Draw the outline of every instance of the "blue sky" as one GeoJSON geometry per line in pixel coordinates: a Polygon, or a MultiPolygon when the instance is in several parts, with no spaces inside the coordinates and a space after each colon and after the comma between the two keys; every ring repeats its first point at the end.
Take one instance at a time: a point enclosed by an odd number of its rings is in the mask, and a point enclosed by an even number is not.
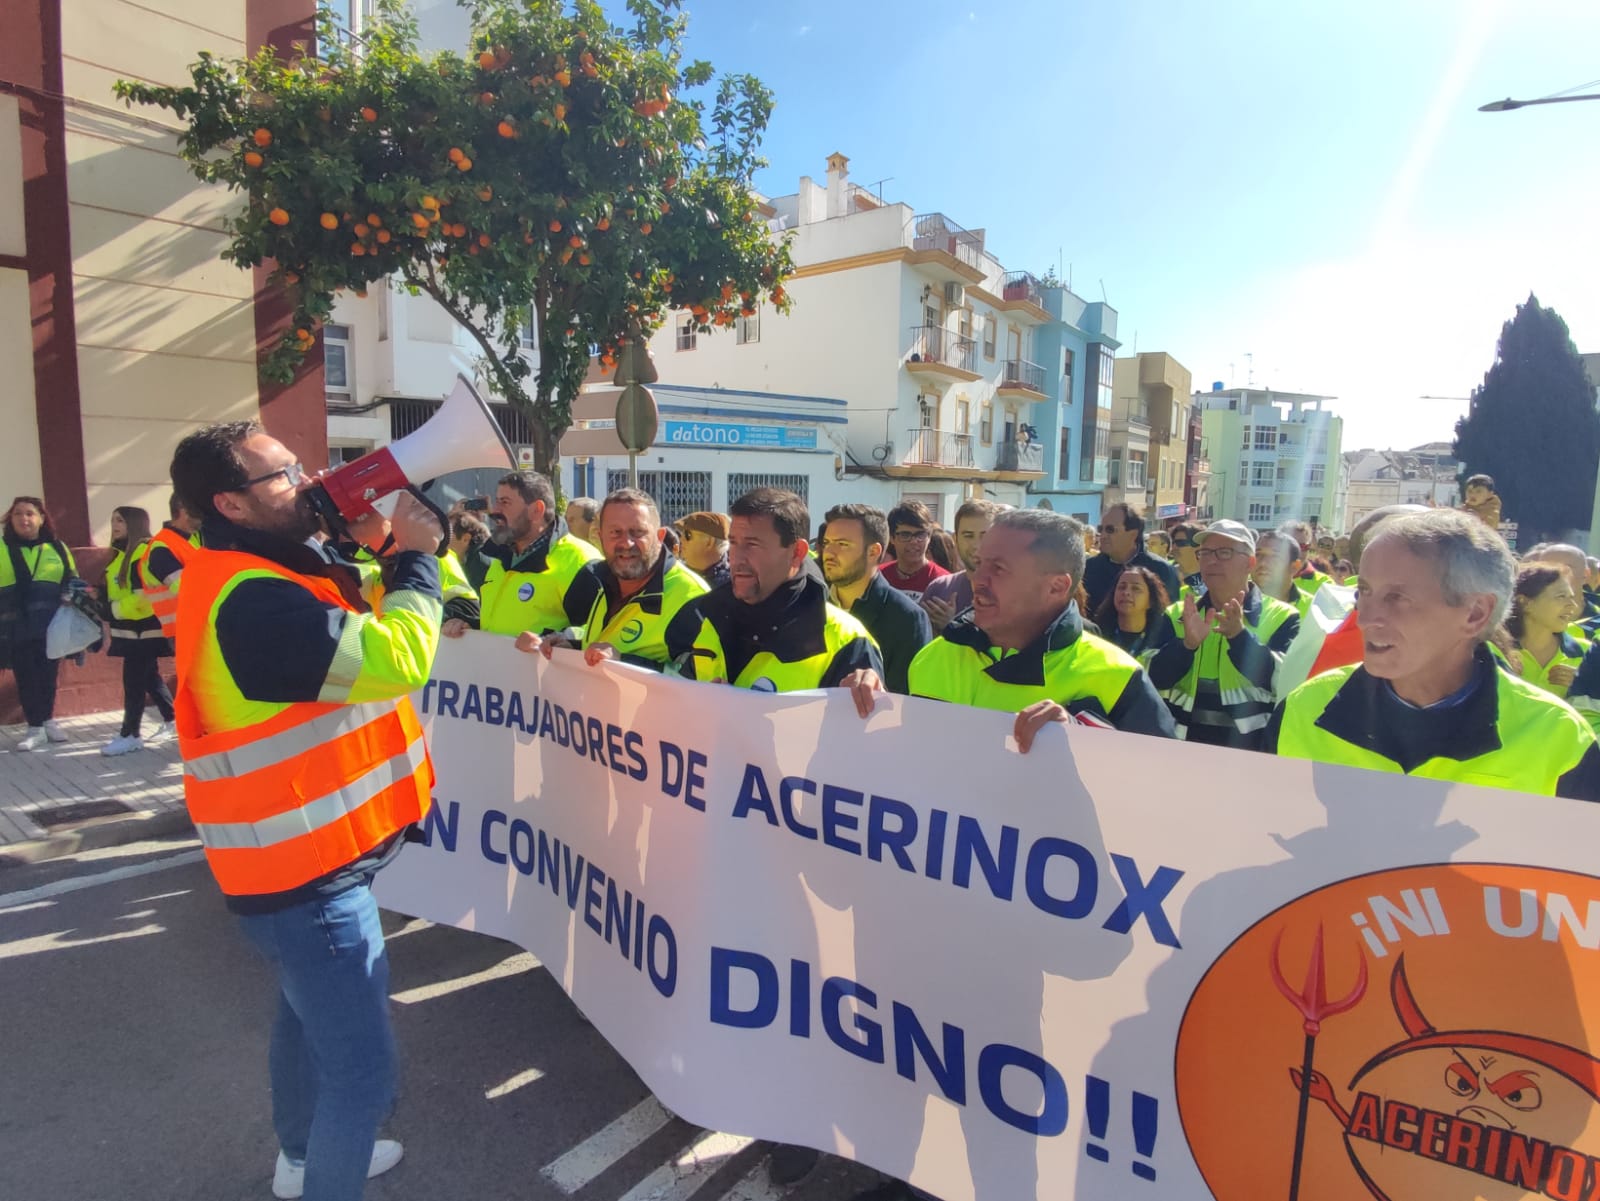
{"type": "Polygon", "coordinates": [[[1213,379],[1337,395],[1348,446],[1406,445],[1449,436],[1462,403],[1418,400],[1418,395],[1465,396],[1491,363],[1500,325],[1531,290],[1565,316],[1580,350],[1600,350],[1600,100],[1480,115],[1477,105],[1503,96],[1540,97],[1600,77],[1600,4],[1592,0],[1350,0],[1336,5],[1232,0],[1206,5],[1170,0],[1093,4],[1067,0],[826,0],[808,5],[691,0],[690,50],[724,70],[752,70],[776,91],[778,105],[764,150],[772,164],[756,184],[771,195],[793,191],[801,173],[822,179],[828,152],[848,154],[852,180],[867,186],[885,177],[884,196],[988,230],[989,246],[1009,268],[1069,267],[1075,292],[1118,308],[1125,347],[1174,353],[1204,389],[1213,379]]]}

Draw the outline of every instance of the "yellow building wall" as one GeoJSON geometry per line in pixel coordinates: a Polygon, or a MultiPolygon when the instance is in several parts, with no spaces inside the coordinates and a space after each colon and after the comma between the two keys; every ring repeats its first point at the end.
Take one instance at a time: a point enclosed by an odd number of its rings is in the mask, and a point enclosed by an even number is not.
{"type": "MultiPolygon", "coordinates": [[[[40,495],[42,488],[33,367],[32,325],[27,271],[0,267],[0,370],[6,385],[0,389],[0,420],[7,434],[0,441],[0,510],[17,494],[40,495]]],[[[14,96],[0,94],[0,255],[22,257],[26,252],[19,107],[14,96]]]]}
{"type": "Polygon", "coordinates": [[[252,275],[218,258],[226,242],[221,220],[239,200],[196,180],[179,157],[171,115],[155,109],[126,110],[110,91],[119,76],[175,85],[188,81],[187,65],[203,50],[234,58],[245,51],[244,1],[158,0],[76,0],[62,6],[64,92],[78,102],[67,106],[66,139],[82,423],[91,526],[96,542],[108,542],[111,510],[118,505],[143,505],[157,523],[166,518],[171,451],[184,435],[207,422],[258,416],[252,275]]]}

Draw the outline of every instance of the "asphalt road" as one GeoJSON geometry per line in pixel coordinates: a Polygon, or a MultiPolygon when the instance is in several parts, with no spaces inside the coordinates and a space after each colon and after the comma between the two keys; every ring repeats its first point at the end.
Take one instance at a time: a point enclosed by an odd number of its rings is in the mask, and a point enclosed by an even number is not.
{"type": "MultiPolygon", "coordinates": [[[[270,1125],[266,1049],[275,996],[269,974],[236,929],[191,841],[175,840],[113,849],[0,873],[0,1196],[33,1201],[87,1201],[99,1198],[222,1201],[268,1198],[276,1145],[270,1125]]],[[[521,949],[494,939],[385,914],[392,966],[393,1015],[404,1062],[400,1099],[385,1132],[407,1146],[403,1164],[367,1187],[371,1201],[512,1201],[818,1201],[847,1198],[878,1178],[857,1166],[829,1159],[802,1184],[783,1191],[766,1183],[766,1144],[705,1132],[660,1110],[637,1077],[575,1010],[554,980],[521,949]]]]}

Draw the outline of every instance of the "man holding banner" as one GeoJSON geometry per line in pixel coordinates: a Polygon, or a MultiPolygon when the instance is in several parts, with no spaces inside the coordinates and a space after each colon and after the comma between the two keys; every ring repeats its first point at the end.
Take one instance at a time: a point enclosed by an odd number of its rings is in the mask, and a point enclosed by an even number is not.
{"type": "MultiPolygon", "coordinates": [[[[1049,724],[1075,722],[1164,737],[1174,737],[1173,720],[1137,661],[1115,646],[1083,630],[1081,616],[1072,598],[1087,555],[1078,523],[1065,515],[1038,509],[1005,511],[996,516],[979,549],[973,576],[973,606],[916,656],[909,671],[911,695],[1016,713],[1014,733],[1020,751],[1027,753],[1039,731],[1049,724]]],[[[877,673],[859,672],[849,680],[861,716],[869,715],[882,682],[877,673]]]]}
{"type": "MultiPolygon", "coordinates": [[[[660,517],[655,501],[646,492],[625,488],[610,493],[601,504],[595,523],[605,559],[585,564],[567,590],[564,602],[568,619],[581,631],[579,643],[590,666],[611,658],[660,671],[667,663],[666,630],[683,606],[710,591],[703,579],[667,552],[662,540],[660,517]]],[[[542,650],[548,660],[554,648],[573,645],[560,634],[543,637],[527,630],[517,637],[516,648],[526,652],[542,650]]]]}
{"type": "Polygon", "coordinates": [[[1274,713],[1264,748],[1288,756],[1591,801],[1600,800],[1600,747],[1587,723],[1564,702],[1499,668],[1484,644],[1509,606],[1516,564],[1501,538],[1469,514],[1441,509],[1390,518],[1380,528],[1362,555],[1359,600],[1364,662],[1318,675],[1292,692],[1274,713]]]}
{"type": "Polygon", "coordinates": [[[865,667],[882,674],[881,655],[863,624],[827,601],[826,586],[812,565],[806,536],[810,528],[808,507],[796,494],[773,488],[759,488],[745,494],[730,506],[730,583],[685,606],[667,628],[666,641],[670,659],[687,678],[730,683],[759,691],[788,692],[840,686],[848,674],[865,667]]]}
{"type": "Polygon", "coordinates": [[[306,545],[321,526],[307,494],[315,484],[286,447],[251,421],[201,429],[179,443],[170,473],[185,506],[204,515],[204,545],[187,556],[179,598],[177,723],[184,766],[185,801],[213,874],[247,935],[276,970],[279,996],[270,1052],[273,1119],[280,1146],[272,1187],[276,1197],[355,1201],[368,1177],[392,1168],[402,1156],[399,1142],[374,1140],[394,1098],[396,1063],[388,1012],[388,961],[371,880],[399,852],[404,831],[429,811],[433,769],[409,695],[427,683],[437,648],[442,604],[436,551],[443,534],[435,518],[410,495],[401,495],[391,521],[398,557],[381,616],[367,611],[354,572],[306,545]]]}

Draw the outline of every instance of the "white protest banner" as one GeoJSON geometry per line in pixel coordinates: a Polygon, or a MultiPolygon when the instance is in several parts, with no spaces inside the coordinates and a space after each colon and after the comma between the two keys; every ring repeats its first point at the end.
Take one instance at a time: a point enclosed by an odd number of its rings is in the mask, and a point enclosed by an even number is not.
{"type": "Polygon", "coordinates": [[[768,695],[662,677],[561,652],[550,665],[488,635],[446,643],[421,699],[439,778],[425,837],[379,877],[379,900],[392,909],[514,940],[534,953],[667,1106],[704,1127],[837,1150],[954,1201],[1079,1198],[1345,1201],[1597,1196],[1600,1174],[1600,882],[1592,873],[1600,810],[1580,803],[1422,781],[1088,729],[1049,728],[1027,756],[1009,744],[1011,716],[890,697],[864,722],[844,694],[768,695]]]}

